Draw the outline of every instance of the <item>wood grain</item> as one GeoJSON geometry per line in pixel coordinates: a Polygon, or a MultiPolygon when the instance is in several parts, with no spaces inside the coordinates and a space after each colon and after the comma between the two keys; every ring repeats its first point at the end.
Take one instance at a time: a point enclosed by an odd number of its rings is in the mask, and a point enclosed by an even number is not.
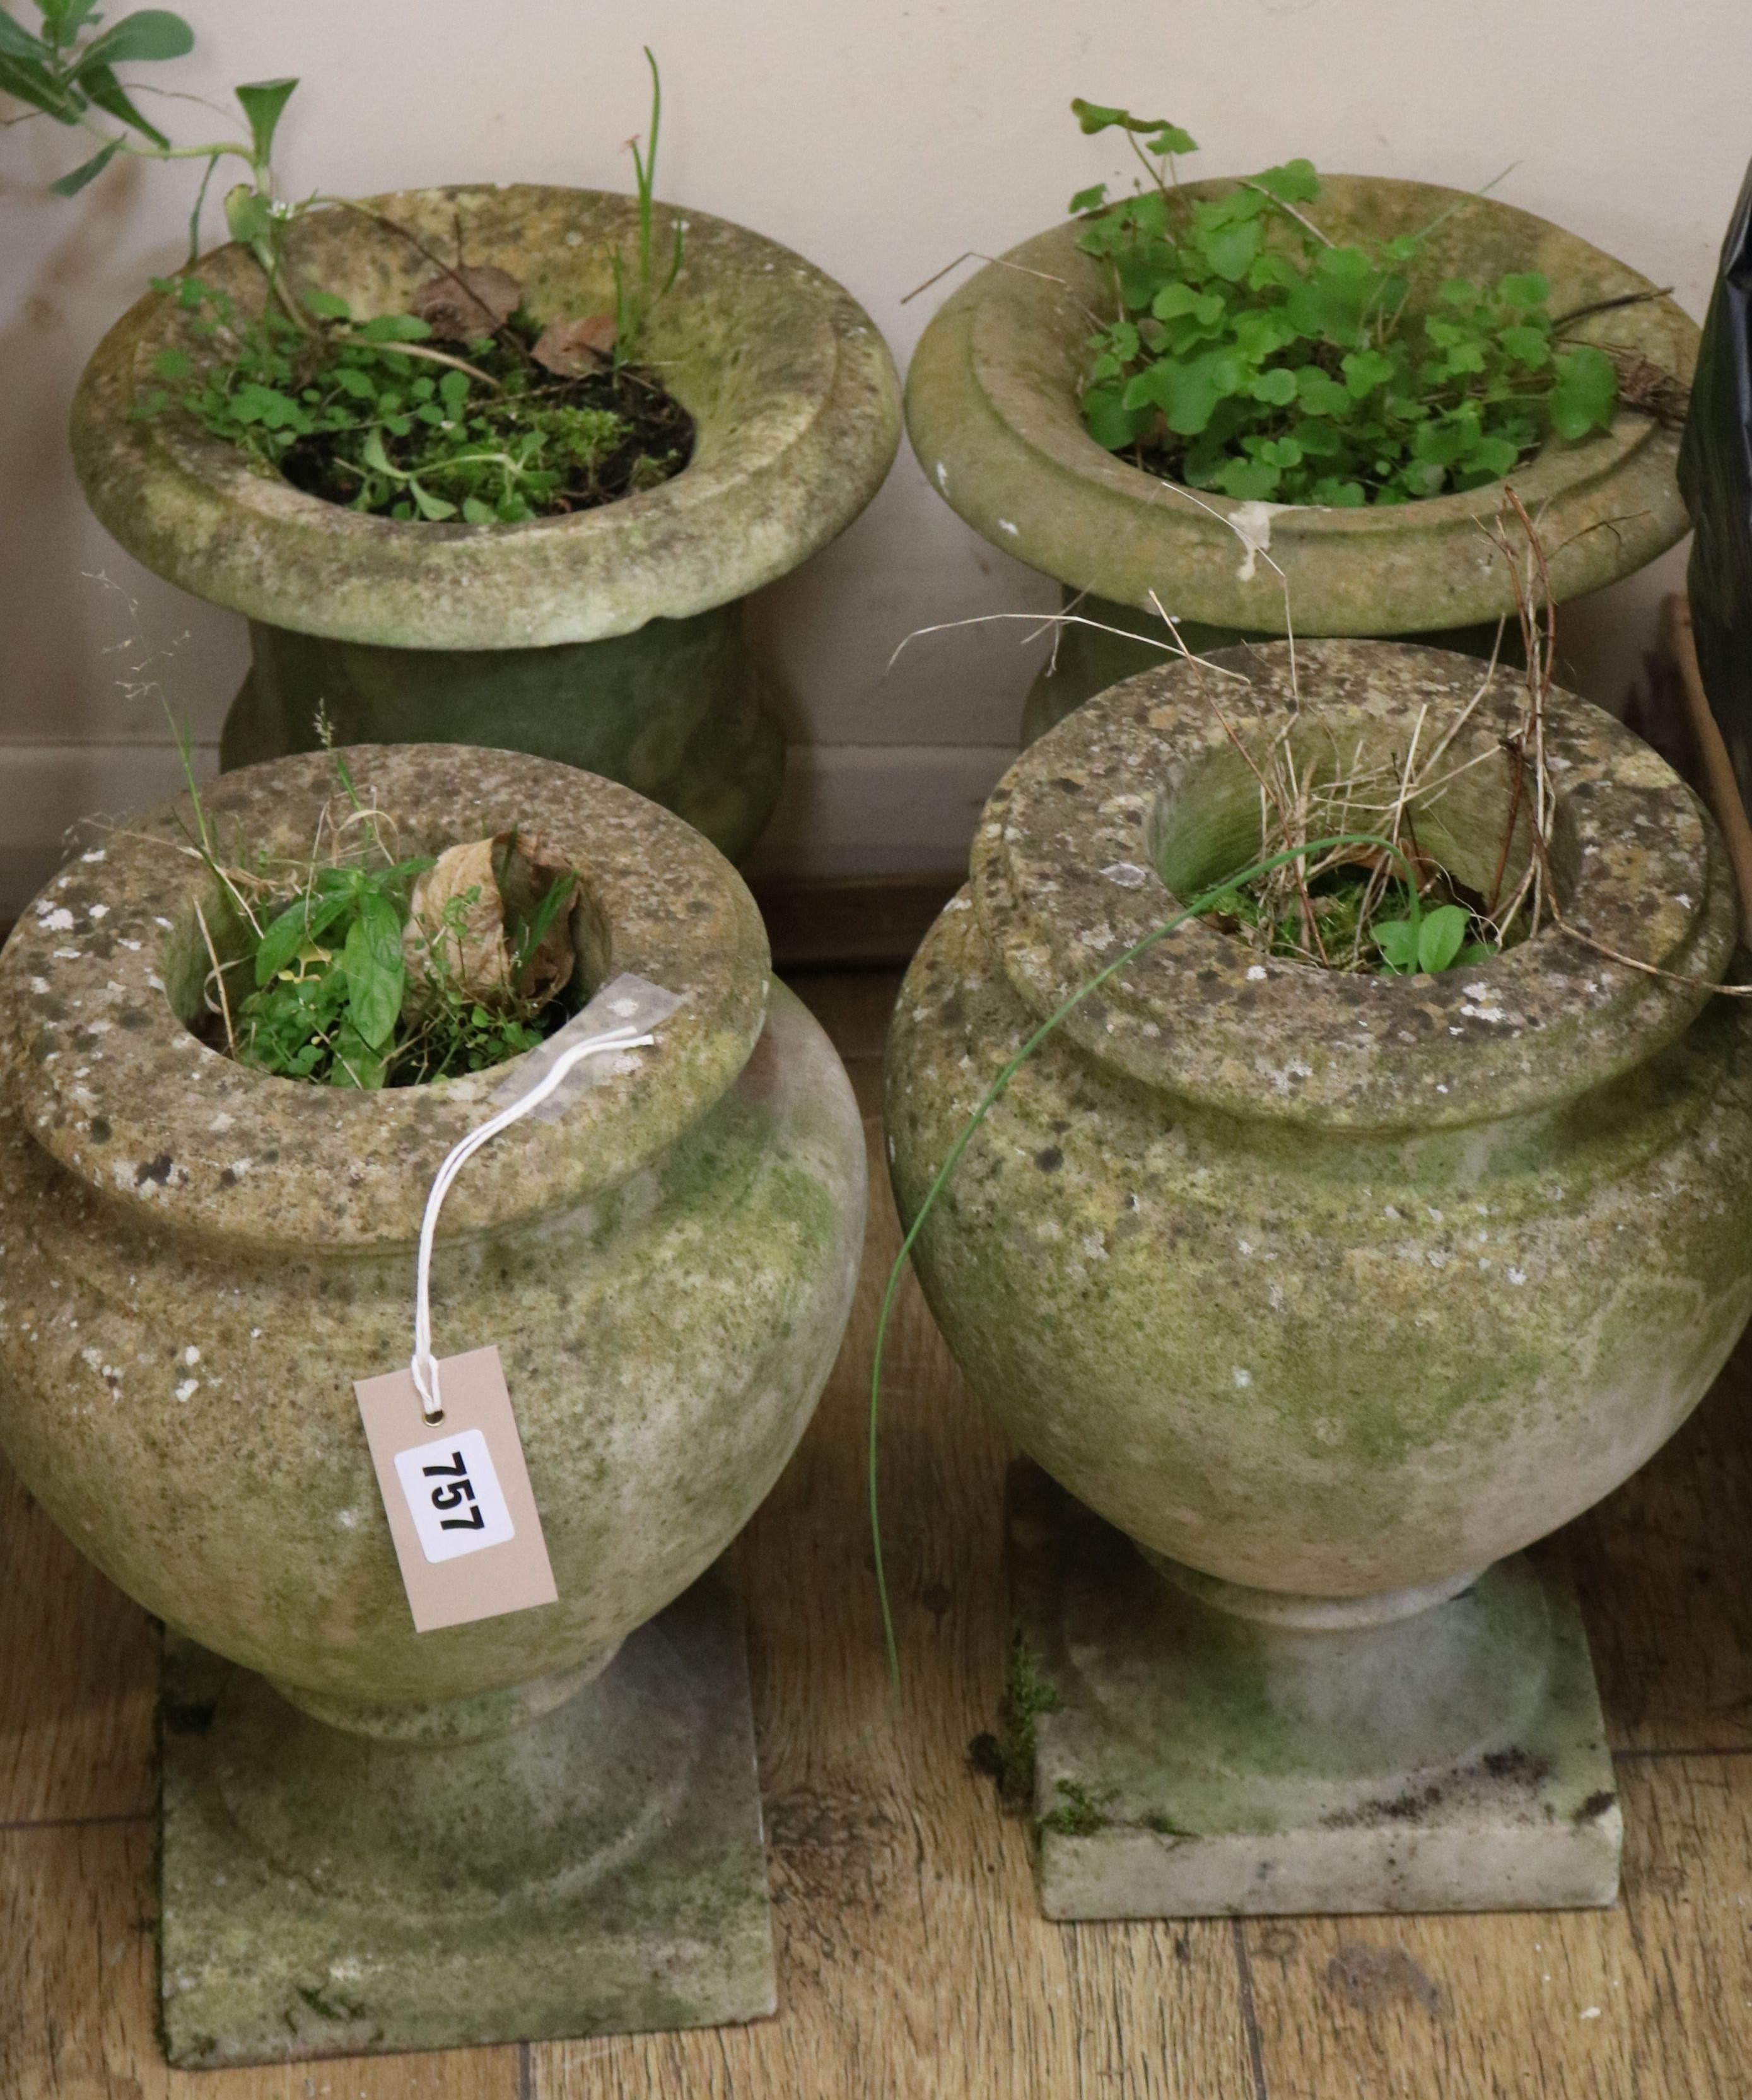
{"type": "MultiPolygon", "coordinates": [[[[969,1767],[967,1745],[996,1716],[1005,1643],[1001,1531],[1006,1440],[970,1398],[909,1280],[890,1338],[883,1445],[885,1538],[905,1673],[898,1708],[890,1701],[868,1538],[864,1464],[868,1367],[878,1304],[899,1237],[879,1155],[879,1065],[873,1056],[851,1060],[870,1138],[874,1203],[864,1275],[847,1341],[808,1436],[743,1542],[761,1765],[773,1855],[782,2008],[778,2020],[715,2035],[545,2045],[531,2051],[542,2100],[878,2100],[898,2095],[1108,2095],[1120,2100],[1255,2100],[1230,1928],[1225,1924],[1059,1929],[1039,1917],[1024,1826],[998,1811],[990,1785],[969,1767]]],[[[850,984],[839,1020],[847,1035],[892,1000],[891,979],[883,1000],[850,984]]]]}
{"type": "Polygon", "coordinates": [[[1683,1429],[1644,1470],[1567,1533],[1613,1748],[1669,1750],[1752,1749],[1752,1429],[1746,1397],[1752,1388],[1752,1339],[1743,1343],[1714,1389],[1683,1429]]]}
{"type": "Polygon", "coordinates": [[[781,2014],[752,2028],[184,2076],[165,2068],[153,2036],[150,1908],[152,1637],[145,1617],[82,1563],[0,1469],[0,2100],[1738,2100],[1752,2089],[1752,1466],[1745,1418],[1752,1352],[1646,1472],[1570,1532],[1619,1762],[1628,1835],[1626,1898],[1617,1912],[1573,1916],[1049,1926],[1035,1904],[1026,1834],[967,1764],[967,1741],[995,1717],[1006,1632],[1000,1538],[1006,1443],[963,1387],[909,1282],[891,1340],[883,1451],[888,1548],[907,1675],[898,1707],[889,1700],[863,1501],[864,1405],[876,1307],[897,1237],[878,1150],[879,1052],[897,979],[874,973],[799,984],[847,1052],[865,1113],[873,1171],[872,1230],[855,1318],[816,1423],[742,1546],[778,1931],[781,2014]]]}
{"type": "Polygon", "coordinates": [[[1465,2095],[1465,2100],[1739,2100],[1752,2076],[1752,1761],[1738,1756],[1628,1760],[1620,1771],[1628,1838],[1624,1896],[1616,1911],[1477,1918],[1251,1921],[1242,1929],[1261,2030],[1266,2091],[1286,2096],[1465,2095]]]}
{"type": "Polygon", "coordinates": [[[83,1559],[42,1515],[3,1462],[0,1460],[0,1827],[19,1822],[143,1812],[152,1804],[152,1754],[157,1665],[146,1616],[83,1559]]]}

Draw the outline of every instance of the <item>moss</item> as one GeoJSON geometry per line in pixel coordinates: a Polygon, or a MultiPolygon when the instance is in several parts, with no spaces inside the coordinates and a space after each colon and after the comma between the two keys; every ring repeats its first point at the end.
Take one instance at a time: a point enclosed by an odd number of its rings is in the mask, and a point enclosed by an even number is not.
{"type": "Polygon", "coordinates": [[[1107,1828],[1111,1820],[1101,1809],[1087,1788],[1078,1782],[1060,1780],[1055,1784],[1059,1803],[1040,1818],[1040,1829],[1068,1837],[1090,1837],[1107,1828]]]}
{"type": "Polygon", "coordinates": [[[1037,1720],[1041,1714],[1057,1710],[1062,1704],[1061,1696],[1045,1675],[1023,1633],[1018,1628],[1012,1639],[1000,1706],[998,1730],[976,1736],[970,1748],[972,1764],[996,1781],[1001,1802],[1013,1811],[1023,1810],[1031,1800],[1037,1751],[1037,1720]]]}
{"type": "Polygon", "coordinates": [[[365,2009],[358,2004],[304,1985],[297,1985],[296,1994],[309,2009],[324,2020],[339,2025],[357,2021],[367,2017],[365,2009]]]}

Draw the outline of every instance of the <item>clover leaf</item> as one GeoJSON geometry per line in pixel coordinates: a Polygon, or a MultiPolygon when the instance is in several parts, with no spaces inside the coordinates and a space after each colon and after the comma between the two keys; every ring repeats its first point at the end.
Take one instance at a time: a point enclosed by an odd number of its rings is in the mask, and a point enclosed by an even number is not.
{"type": "Polygon", "coordinates": [[[1320,179],[1307,160],[1287,161],[1217,196],[1191,199],[1173,183],[1168,157],[1194,150],[1181,127],[1080,99],[1072,105],[1085,134],[1122,129],[1162,164],[1157,183],[1110,203],[1105,185],[1077,192],[1078,245],[1108,276],[1112,315],[1089,337],[1083,401],[1085,426],[1095,441],[1172,479],[1241,497],[1350,507],[1366,502],[1393,504],[1481,485],[1510,473],[1552,433],[1573,439],[1609,425],[1617,399],[1615,371],[1603,351],[1554,339],[1549,280],[1535,270],[1428,281],[1422,234],[1408,230],[1372,240],[1331,240],[1320,227],[1320,179]]]}

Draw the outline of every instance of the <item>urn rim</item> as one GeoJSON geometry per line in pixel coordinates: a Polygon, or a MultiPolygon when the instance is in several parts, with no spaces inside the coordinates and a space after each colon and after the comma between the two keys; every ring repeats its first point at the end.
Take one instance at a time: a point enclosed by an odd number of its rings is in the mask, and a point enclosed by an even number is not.
{"type": "MultiPolygon", "coordinates": [[[[1078,389],[1091,314],[1104,295],[1097,263],[1078,249],[1079,221],[1051,227],[991,262],[947,300],[925,329],[906,377],[908,435],[927,476],[952,508],[993,545],[1075,589],[1149,611],[1153,591],[1175,617],[1251,632],[1286,633],[1285,593],[1297,634],[1415,633],[1514,616],[1512,580],[1477,529],[1498,513],[1503,483],[1398,505],[1339,510],[1244,502],[1158,479],[1105,451],[1082,426],[1078,389]]],[[[1646,277],[1563,227],[1494,199],[1393,177],[1322,175],[1319,212],[1336,236],[1409,232],[1449,215],[1433,245],[1432,276],[1538,268],[1550,278],[1558,311],[1629,293],[1644,302],[1578,323],[1575,338],[1620,343],[1688,383],[1700,341],[1697,324],[1646,277]]],[[[1640,567],[1683,537],[1689,525],[1675,475],[1679,435],[1643,413],[1621,408],[1610,430],[1574,444],[1552,443],[1514,472],[1514,486],[1541,519],[1558,600],[1595,589],[1640,567]]],[[[1226,178],[1182,185],[1191,198],[1222,195],[1234,186],[1226,178]]]]}
{"type": "MultiPolygon", "coordinates": [[[[145,566],[205,600],[295,631],[380,646],[466,650],[575,643],[633,632],[654,617],[683,618],[735,600],[794,568],[847,526],[877,492],[900,443],[899,383],[887,347],[869,316],[834,280],[782,245],[704,212],[657,208],[659,249],[679,222],[686,227],[682,271],[649,321],[649,358],[696,421],[697,449],[687,468],[658,487],[587,511],[513,525],[422,523],[364,515],[252,471],[234,449],[179,412],[137,417],[158,351],[184,342],[173,298],[148,293],[112,326],[87,364],[73,403],[71,433],[77,472],[99,520],[145,566]]],[[[606,253],[636,232],[636,200],[616,192],[549,185],[472,184],[404,191],[361,200],[365,211],[318,210],[299,220],[288,244],[291,267],[352,299],[361,314],[401,311],[431,262],[363,212],[398,219],[440,255],[456,249],[513,269],[536,317],[614,302],[606,253]]],[[[259,270],[233,243],[201,257],[194,269],[249,310],[263,300],[259,270]]]]}
{"type": "MultiPolygon", "coordinates": [[[[1640,1064],[1687,1028],[1725,973],[1736,938],[1736,911],[1719,834],[1695,795],[1649,747],[1601,708],[1554,689],[1545,708],[1566,930],[1552,924],[1489,962],[1429,976],[1362,976],[1256,954],[1236,938],[1197,920],[1182,925],[1074,1008],[1062,1030],[1096,1064],[1162,1092],[1238,1115],[1355,1131],[1460,1126],[1557,1105],[1640,1064]],[[1577,931],[1657,973],[1613,960],[1573,936],[1577,931]]],[[[1164,804],[1231,745],[1211,695],[1217,675],[1192,662],[1140,673],[1088,702],[1022,754],[990,798],[973,847],[970,895],[1014,990],[1043,1020],[1094,976],[1191,901],[1173,893],[1160,868],[1164,804]]],[[[1415,643],[1327,641],[1238,648],[1209,660],[1245,675],[1262,731],[1291,716],[1314,730],[1370,722],[1406,741],[1421,708],[1433,735],[1478,696],[1462,735],[1499,739],[1520,721],[1520,675],[1415,643]]]]}
{"type": "MultiPolygon", "coordinates": [[[[459,1079],[367,1093],[280,1078],[205,1047],[185,1025],[208,964],[195,907],[218,890],[192,849],[196,816],[187,793],[99,833],[26,908],[0,960],[0,1028],[4,1030],[7,1092],[29,1133],[67,1171],[144,1223],[246,1246],[337,1250],[412,1242],[434,1175],[452,1145],[487,1117],[526,1058],[459,1079]]],[[[651,1051],[622,1053],[557,1122],[533,1118],[510,1127],[473,1160],[445,1207],[444,1235],[503,1227],[611,1189],[667,1146],[716,1101],[742,1070],[763,1028],[770,978],[768,942],[756,906],[735,870],[698,832],[626,788],[556,762],[472,746],[353,746],[344,756],[359,794],[398,816],[403,851],[420,853],[519,825],[539,830],[582,878],[573,920],[592,986],[630,971],[684,996],[651,1051]]],[[[243,838],[275,854],[308,849],[319,811],[340,789],[333,758],[316,752],[240,770],[201,789],[202,806],[222,838],[243,838]]]]}

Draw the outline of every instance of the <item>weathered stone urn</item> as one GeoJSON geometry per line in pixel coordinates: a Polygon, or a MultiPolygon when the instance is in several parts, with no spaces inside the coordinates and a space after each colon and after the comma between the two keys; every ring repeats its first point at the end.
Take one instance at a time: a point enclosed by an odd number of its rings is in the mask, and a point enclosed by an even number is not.
{"type": "MultiPolygon", "coordinates": [[[[658,210],[656,246],[667,256],[678,218],[686,223],[681,274],[651,312],[645,360],[695,420],[693,460],[669,483],[593,510],[513,526],[402,522],[354,513],[252,472],[233,449],[178,412],[135,419],[162,348],[203,349],[169,298],[150,293],[117,323],[86,367],[72,412],[75,465],[97,516],[132,555],[185,590],[249,617],[253,664],[227,722],[221,755],[227,768],[315,746],[319,703],[343,742],[461,741],[559,759],[629,785],[688,819],[733,859],[753,843],[780,791],[784,734],[742,633],[742,600],[826,545],[859,514],[880,486],[899,443],[898,381],[875,326],[840,286],[787,249],[722,219],[658,210]]],[[[611,258],[636,247],[635,200],[594,190],[523,185],[416,190],[364,201],[422,245],[354,210],[316,211],[298,221],[288,249],[296,280],[349,298],[358,315],[402,311],[438,258],[499,265],[519,279],[535,319],[614,310],[611,258]]],[[[232,245],[200,258],[197,273],[250,312],[262,303],[263,277],[248,252],[232,245]]]]}
{"type": "MultiPolygon", "coordinates": [[[[1358,976],[1268,958],[1203,922],[1182,926],[1079,1006],[1000,1097],[926,1223],[913,1260],[935,1318],[971,1381],[1032,1461],[1013,1500],[1011,1548],[1019,1635],[1044,1679],[1036,1776],[1042,1900],[1054,1917],[1564,1906],[1613,1899],[1621,1829],[1586,1640],[1558,1564],[1522,1551],[1608,1493],[1668,1438],[1706,1389],[1752,1309],[1752,1045],[1745,1004],[1712,995],[1736,943],[1725,851],[1701,804],[1655,755],[1600,710],[1555,693],[1545,734],[1557,801],[1551,857],[1566,926],[1670,975],[1643,974],[1551,924],[1487,964],[1418,977],[1358,976]]],[[[987,805],[967,883],[927,936],[901,991],[890,1037],[887,1119],[896,1198],[908,1221],[985,1088],[1030,1034],[1086,980],[1259,851],[1260,788],[1191,666],[1138,675],[1081,708],[1021,757],[987,805]]],[[[1326,641],[1228,652],[1252,691],[1222,681],[1223,709],[1249,748],[1282,728],[1299,679],[1296,749],[1313,768],[1447,735],[1481,686],[1475,660],[1416,646],[1326,641]]],[[[1422,847],[1486,895],[1509,827],[1516,682],[1499,672],[1411,813],[1422,847]]]]}
{"type": "MultiPolygon", "coordinates": [[[[816,1021],[771,976],[761,920],[729,864],[677,819],[618,785],[522,755],[417,745],[347,753],[359,792],[397,817],[403,851],[434,850],[516,823],[538,827],[583,878],[573,923],[588,988],[631,973],[682,998],[652,1047],[602,1061],[565,1111],[518,1122],[469,1162],[442,1215],[433,1282],[438,1355],[500,1350],[559,1595],[556,1604],[416,1635],[354,1400],[354,1381],[405,1367],[412,1349],[415,1239],[434,1170],[519,1080],[525,1058],[456,1082],[361,1094],[265,1075],[205,1047],[187,1029],[207,968],[196,905],[224,942],[224,899],[192,852],[187,801],[151,810],[74,858],[26,911],[0,961],[0,1443],[31,1490],[85,1554],[165,1623],[162,2018],[173,2061],[202,2064],[746,2018],[773,2009],[774,1983],[745,1656],[734,1597],[714,1569],[799,1440],[839,1343],[861,1251],[865,1193],[861,1123],[844,1072],[816,1021]]],[[[206,797],[227,849],[307,850],[336,772],[320,753],[242,770],[206,797]]]]}
{"type": "MultiPolygon", "coordinates": [[[[980,271],[948,299],[925,331],[907,373],[908,435],[927,476],[947,502],[994,546],[1059,580],[1084,620],[1165,642],[1152,590],[1195,652],[1289,629],[1301,636],[1417,636],[1490,655],[1500,618],[1515,623],[1512,574],[1478,528],[1498,515],[1502,483],[1397,506],[1340,510],[1251,503],[1183,488],[1144,473],[1098,445],[1084,428],[1080,403],[1091,313],[1107,311],[1112,296],[1097,262],[1078,249],[1081,224],[1072,221],[1026,241],[980,271]]],[[[1490,198],[1389,178],[1323,176],[1317,210],[1321,228],[1339,243],[1428,231],[1416,281],[1433,289],[1453,275],[1493,280],[1504,271],[1537,270],[1550,279],[1554,317],[1631,293],[1647,300],[1576,322],[1574,337],[1618,346],[1688,383],[1697,352],[1697,324],[1644,277],[1563,228],[1490,198]]],[[[1627,576],[1679,540],[1688,527],[1675,472],[1679,435],[1644,413],[1622,408],[1611,430],[1574,445],[1555,441],[1512,477],[1549,551],[1554,597],[1568,600],[1627,576]]],[[[1161,646],[1073,624],[1060,629],[1054,665],[1035,681],[1023,717],[1024,743],[1113,682],[1164,660],[1161,646]]],[[[1184,185],[1193,199],[1225,192],[1221,181],[1184,185]]]]}

